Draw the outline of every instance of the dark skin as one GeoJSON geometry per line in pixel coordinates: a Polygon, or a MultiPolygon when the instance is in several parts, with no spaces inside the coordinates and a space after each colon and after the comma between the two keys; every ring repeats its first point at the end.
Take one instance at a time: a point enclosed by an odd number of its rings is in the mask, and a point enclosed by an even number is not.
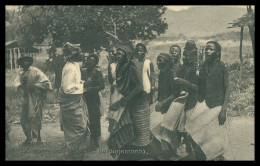
{"type": "MultiPolygon", "coordinates": [[[[29,60],[25,59],[20,65],[24,72],[28,71],[28,70],[31,65],[29,60]]],[[[24,88],[24,85],[23,87],[21,86],[18,87],[19,90],[24,88]]],[[[23,82],[23,81],[22,80],[22,82],[23,82]]]]}
{"type": "MultiPolygon", "coordinates": [[[[167,70],[170,70],[170,68],[168,64],[166,62],[164,58],[160,57],[158,57],[157,59],[157,63],[158,69],[161,71],[159,72],[163,72],[167,70]]],[[[160,112],[164,104],[168,102],[173,100],[174,99],[174,95],[173,95],[169,96],[169,97],[165,99],[160,102],[158,102],[155,108],[156,113],[157,112],[160,112]]]]}
{"type": "Polygon", "coordinates": [[[145,60],[145,53],[146,53],[144,48],[141,46],[138,47],[137,55],[136,55],[138,59],[138,61],[142,62],[143,61],[145,60]]]}
{"type": "Polygon", "coordinates": [[[21,69],[22,67],[24,71],[28,71],[28,70],[30,66],[30,62],[28,60],[24,60],[22,64],[21,65],[21,69]]]}
{"type": "MultiPolygon", "coordinates": [[[[126,96],[122,98],[122,99],[115,103],[110,106],[109,109],[111,111],[116,111],[120,106],[124,107],[130,99],[143,90],[143,88],[142,84],[141,84],[137,86],[129,93],[130,94],[126,96]]],[[[119,64],[123,64],[127,62],[127,56],[125,52],[123,50],[119,49],[117,51],[118,62],[119,64]]]]}
{"type": "MultiPolygon", "coordinates": [[[[230,89],[228,73],[229,72],[225,71],[224,81],[225,93],[224,101],[222,105],[222,109],[218,117],[219,125],[223,125],[225,123],[226,119],[226,111],[227,105],[230,95],[230,89]]],[[[218,56],[220,54],[217,51],[216,47],[214,43],[208,43],[205,49],[206,61],[208,64],[209,71],[213,70],[212,69],[212,65],[218,56]]]]}
{"type": "Polygon", "coordinates": [[[107,55],[108,65],[108,80],[110,84],[112,84],[114,80],[113,79],[112,77],[110,64],[113,63],[117,63],[116,47],[114,47],[110,49],[109,52],[108,57],[107,55]]]}
{"type": "MultiPolygon", "coordinates": [[[[179,84],[183,84],[188,87],[196,91],[198,91],[198,86],[196,84],[192,84],[192,83],[186,80],[181,78],[175,77],[174,80],[179,84]]],[[[184,63],[183,65],[194,66],[196,63],[196,57],[193,55],[183,55],[183,59],[184,63]]]]}
{"type": "MultiPolygon", "coordinates": [[[[140,46],[138,46],[137,56],[136,54],[136,56],[139,62],[143,62],[145,60],[145,56],[146,52],[144,47],[140,46]]],[[[155,83],[154,68],[152,63],[150,64],[151,74],[150,80],[151,82],[151,93],[152,95],[155,91],[155,83]]]]}
{"type": "MultiPolygon", "coordinates": [[[[95,58],[91,56],[92,57],[88,57],[86,62],[87,66],[87,73],[92,73],[96,67],[97,63],[96,59],[95,58]]],[[[91,91],[96,90],[94,91],[99,91],[104,89],[104,84],[100,85],[102,86],[94,87],[90,87],[89,84],[91,81],[92,80],[86,80],[84,83],[85,91],[91,91]]]]}
{"type": "MultiPolygon", "coordinates": [[[[40,99],[41,98],[42,98],[44,94],[44,90],[40,88],[35,86],[34,89],[34,91],[37,97],[38,95],[40,99]]],[[[38,130],[38,134],[37,141],[39,144],[42,144],[42,142],[40,134],[40,127],[38,130]]],[[[43,99],[42,102],[44,102],[43,99]]]]}
{"type": "MultiPolygon", "coordinates": [[[[31,66],[30,61],[26,60],[25,59],[21,65],[21,69],[22,68],[24,72],[28,71],[29,67],[31,66]]],[[[33,89],[35,95],[41,97],[42,97],[43,91],[41,88],[35,87],[33,89]]],[[[41,143],[40,129],[38,129],[38,133],[37,142],[40,143],[41,143]]],[[[26,144],[28,143],[33,140],[31,138],[27,138],[25,142],[23,143],[26,144]]]]}
{"type": "Polygon", "coordinates": [[[170,52],[171,56],[172,54],[173,62],[174,64],[178,62],[179,62],[180,58],[180,54],[181,50],[177,47],[171,47],[170,52]]]}

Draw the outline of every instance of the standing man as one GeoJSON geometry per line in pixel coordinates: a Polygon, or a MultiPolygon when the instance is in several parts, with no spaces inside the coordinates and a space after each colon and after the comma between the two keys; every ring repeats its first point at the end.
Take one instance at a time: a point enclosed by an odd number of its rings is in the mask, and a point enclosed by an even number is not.
{"type": "Polygon", "coordinates": [[[47,77],[42,71],[35,67],[32,67],[33,62],[33,58],[28,56],[23,56],[17,60],[17,64],[21,66],[22,70],[19,76],[20,84],[17,89],[18,97],[20,101],[22,107],[21,116],[21,123],[26,139],[23,145],[28,145],[32,142],[34,138],[37,138],[37,142],[41,144],[41,138],[40,134],[42,117],[42,111],[47,95],[47,91],[52,89],[51,83],[47,77]]]}
{"type": "Polygon", "coordinates": [[[62,54],[57,54],[57,47],[56,50],[54,57],[53,55],[53,62],[55,75],[54,90],[54,94],[57,99],[58,95],[58,92],[61,85],[61,81],[62,71],[63,68],[66,63],[66,59],[64,55],[62,54]]]}
{"type": "Polygon", "coordinates": [[[145,45],[141,43],[138,43],[135,48],[134,53],[134,58],[133,62],[134,62],[138,70],[142,80],[143,86],[143,90],[146,92],[149,99],[149,103],[152,104],[153,100],[153,94],[155,90],[155,79],[154,66],[151,60],[147,59],[147,49],[145,45]]]}
{"type": "Polygon", "coordinates": [[[67,150],[66,151],[66,157],[70,159],[82,159],[84,155],[84,150],[89,143],[89,137],[90,133],[89,131],[88,116],[88,112],[87,107],[84,102],[82,98],[84,81],[81,80],[81,75],[80,66],[79,62],[82,60],[82,56],[80,48],[78,45],[74,45],[68,42],[64,46],[63,51],[67,61],[62,71],[61,86],[59,90],[59,101],[61,112],[61,128],[64,132],[64,136],[67,150]]]}

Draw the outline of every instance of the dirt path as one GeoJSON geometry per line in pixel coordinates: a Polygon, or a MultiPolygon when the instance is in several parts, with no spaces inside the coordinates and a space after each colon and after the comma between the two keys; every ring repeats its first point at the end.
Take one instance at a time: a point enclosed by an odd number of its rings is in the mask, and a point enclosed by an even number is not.
{"type": "MultiPolygon", "coordinates": [[[[10,134],[11,142],[6,142],[6,160],[62,160],[64,153],[64,140],[63,133],[60,129],[59,122],[52,123],[43,123],[41,134],[44,145],[40,147],[26,149],[19,146],[20,142],[24,141],[25,137],[22,130],[21,126],[18,124],[14,124],[11,126],[11,130],[10,134]]],[[[254,135],[255,137],[254,122],[254,117],[236,117],[230,119],[230,132],[229,132],[231,143],[231,151],[227,155],[227,160],[255,160],[254,156],[255,150],[255,142],[254,135]]],[[[85,154],[84,160],[115,160],[108,154],[106,142],[110,132],[107,132],[108,123],[103,116],[101,120],[102,128],[102,135],[100,141],[100,148],[96,151],[89,154],[85,154]]]]}

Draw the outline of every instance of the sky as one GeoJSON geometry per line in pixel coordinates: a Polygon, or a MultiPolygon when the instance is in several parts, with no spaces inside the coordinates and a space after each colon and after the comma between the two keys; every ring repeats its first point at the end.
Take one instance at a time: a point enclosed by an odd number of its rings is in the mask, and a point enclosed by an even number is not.
{"type": "MultiPolygon", "coordinates": [[[[192,7],[212,7],[209,5],[205,5],[201,6],[197,5],[192,6],[178,5],[171,5],[167,6],[168,9],[173,11],[177,11],[186,10],[192,7]]],[[[246,4],[245,6],[241,6],[235,5],[237,6],[225,6],[227,7],[234,7],[245,8],[246,10],[246,4]]],[[[225,5],[217,5],[219,6],[223,6],[225,5]]]]}
{"type": "MultiPolygon", "coordinates": [[[[186,10],[192,7],[211,7],[208,5],[201,6],[197,5],[193,6],[177,5],[170,5],[166,7],[170,10],[177,11],[186,10]]],[[[19,8],[17,7],[19,6],[11,5],[13,6],[9,5],[6,5],[6,9],[11,10],[19,8]]],[[[235,5],[237,6],[227,6],[230,7],[235,7],[246,8],[246,6],[241,6],[235,5]]]]}

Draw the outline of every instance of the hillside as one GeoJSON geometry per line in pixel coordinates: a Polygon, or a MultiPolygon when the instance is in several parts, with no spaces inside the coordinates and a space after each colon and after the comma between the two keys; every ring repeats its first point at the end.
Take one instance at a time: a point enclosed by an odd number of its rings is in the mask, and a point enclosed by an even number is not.
{"type": "Polygon", "coordinates": [[[177,11],[167,10],[165,14],[166,21],[168,24],[168,29],[166,33],[160,36],[163,37],[172,37],[178,34],[183,34],[187,37],[199,37],[217,35],[215,34],[230,32],[235,31],[239,31],[239,28],[231,29],[227,28],[231,22],[246,13],[246,9],[233,7],[213,6],[208,7],[195,7],[180,11],[176,12],[177,11]]]}

